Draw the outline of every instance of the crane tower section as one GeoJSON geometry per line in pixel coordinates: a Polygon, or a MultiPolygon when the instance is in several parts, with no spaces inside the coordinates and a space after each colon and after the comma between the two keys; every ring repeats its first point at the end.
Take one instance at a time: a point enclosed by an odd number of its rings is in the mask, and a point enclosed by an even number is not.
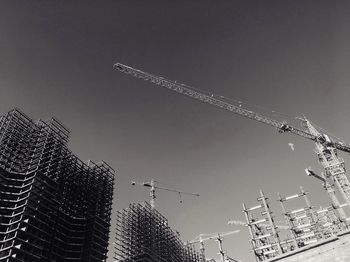
{"type": "Polygon", "coordinates": [[[350,207],[350,184],[346,174],[345,164],[343,159],[337,155],[337,148],[333,146],[331,141],[327,135],[323,135],[306,119],[304,119],[305,124],[310,133],[318,137],[322,138],[315,142],[315,151],[318,157],[319,163],[324,167],[325,171],[326,180],[328,180],[330,185],[334,186],[335,185],[341,193],[348,207],[350,207]]]}

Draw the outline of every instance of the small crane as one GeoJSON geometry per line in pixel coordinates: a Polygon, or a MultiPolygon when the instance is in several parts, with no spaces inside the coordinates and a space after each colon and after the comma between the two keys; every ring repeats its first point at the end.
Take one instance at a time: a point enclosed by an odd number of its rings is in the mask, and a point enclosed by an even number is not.
{"type": "MultiPolygon", "coordinates": [[[[181,191],[176,189],[163,187],[156,185],[157,182],[158,184],[160,183],[153,179],[152,178],[150,182],[142,182],[132,181],[131,184],[134,185],[140,185],[151,188],[150,189],[150,204],[152,209],[156,208],[155,207],[156,191],[156,189],[159,189],[174,192],[178,193],[180,197],[181,200],[181,194],[191,195],[199,197],[200,195],[196,193],[192,193],[181,191]]],[[[179,201],[182,202],[182,200],[179,201]]]]}
{"type": "Polygon", "coordinates": [[[200,250],[203,262],[204,260],[205,262],[205,252],[204,241],[212,240],[213,239],[217,241],[218,241],[219,249],[219,253],[221,258],[221,262],[230,261],[237,261],[227,256],[223,250],[222,244],[223,240],[223,237],[226,236],[239,233],[240,231],[241,230],[237,230],[233,231],[221,233],[201,234],[193,240],[185,243],[187,245],[198,243],[200,244],[200,250]]]}

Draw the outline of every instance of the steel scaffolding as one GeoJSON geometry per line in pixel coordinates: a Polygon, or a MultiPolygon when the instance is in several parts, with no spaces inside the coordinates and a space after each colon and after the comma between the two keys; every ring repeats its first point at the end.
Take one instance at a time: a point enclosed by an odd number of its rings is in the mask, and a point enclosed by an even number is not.
{"type": "Polygon", "coordinates": [[[282,244],[280,240],[278,229],[274,221],[273,214],[268,203],[268,199],[265,195],[261,189],[260,191],[260,195],[258,199],[259,204],[253,207],[247,208],[245,204],[243,204],[243,211],[249,231],[251,239],[251,243],[252,247],[255,257],[256,261],[263,261],[270,258],[274,257],[282,253],[282,244]]]}
{"type": "Polygon", "coordinates": [[[320,207],[317,209],[311,205],[307,195],[310,194],[300,187],[300,192],[296,194],[288,196],[282,196],[278,192],[278,201],[280,202],[284,217],[287,225],[276,225],[267,198],[261,190],[260,195],[257,199],[258,205],[251,207],[247,207],[243,203],[243,212],[247,222],[229,221],[236,225],[243,225],[248,227],[252,249],[256,262],[269,261],[278,261],[287,256],[291,256],[297,253],[331,241],[340,236],[349,233],[348,227],[338,215],[337,208],[332,205],[324,208],[320,207]],[[304,202],[303,206],[292,210],[287,210],[287,204],[293,200],[301,200],[304,202]],[[283,240],[278,229],[288,230],[283,233],[283,240]]]}
{"type": "Polygon", "coordinates": [[[118,211],[117,214],[116,240],[115,245],[115,260],[122,262],[131,262],[135,261],[142,262],[202,262],[200,254],[196,252],[191,245],[184,245],[179,236],[179,232],[174,232],[168,225],[167,219],[160,214],[156,209],[152,209],[148,203],[141,204],[131,203],[128,208],[118,211]]]}
{"type": "Polygon", "coordinates": [[[10,261],[106,261],[114,181],[114,170],[104,162],[96,163],[90,162],[86,164],[76,157],[67,147],[69,132],[59,121],[53,118],[47,121],[38,120],[34,122],[17,108],[0,117],[0,261],[10,261]]]}

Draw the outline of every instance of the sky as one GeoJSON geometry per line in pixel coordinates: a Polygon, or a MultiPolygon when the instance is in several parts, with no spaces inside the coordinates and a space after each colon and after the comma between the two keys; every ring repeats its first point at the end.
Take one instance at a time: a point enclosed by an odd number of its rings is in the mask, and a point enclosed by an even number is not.
{"type": "MultiPolygon", "coordinates": [[[[71,131],[69,148],[83,160],[104,160],[116,169],[116,179],[113,212],[126,207],[131,202],[149,201],[147,188],[131,185],[131,181],[148,181],[152,178],[168,186],[189,192],[200,193],[201,197],[183,196],[181,204],[176,193],[157,191],[156,207],[181,234],[183,240],[190,240],[202,233],[226,232],[238,229],[226,223],[231,219],[243,220],[242,203],[251,206],[256,205],[260,188],[268,196],[277,221],[281,221],[281,210],[277,201],[277,191],[286,196],[298,192],[301,185],[307,190],[312,204],[326,206],[331,203],[319,182],[305,175],[304,168],[311,166],[318,172],[322,171],[317,162],[312,142],[290,134],[280,134],[270,127],[182,96],[159,87],[113,70],[113,64],[118,62],[217,94],[245,102],[250,109],[301,127],[295,117],[305,115],[313,122],[346,141],[350,141],[349,101],[350,63],[350,3],[346,1],[241,1],[211,0],[189,1],[133,0],[95,1],[0,1],[0,115],[16,106],[34,119],[56,117],[71,131]],[[294,152],[288,144],[294,144],[294,152]]],[[[253,261],[246,228],[241,228],[241,233],[225,237],[223,247],[231,257],[247,262],[253,261]]],[[[207,256],[218,259],[217,242],[206,242],[207,256]]],[[[111,243],[114,239],[115,220],[112,214],[111,243]]],[[[342,153],[346,162],[350,157],[342,153]]],[[[113,261],[111,251],[108,262],[113,261]]]]}

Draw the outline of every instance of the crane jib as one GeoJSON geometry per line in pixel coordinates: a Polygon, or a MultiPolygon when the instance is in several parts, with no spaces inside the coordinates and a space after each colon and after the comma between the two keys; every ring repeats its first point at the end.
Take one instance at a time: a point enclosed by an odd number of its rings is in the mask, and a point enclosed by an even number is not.
{"type": "MultiPolygon", "coordinates": [[[[155,84],[166,88],[170,90],[183,95],[200,101],[214,106],[237,114],[247,118],[252,119],[265,124],[275,127],[280,132],[289,132],[316,142],[319,139],[314,135],[305,131],[273,119],[263,115],[232,104],[217,98],[212,95],[208,95],[195,90],[187,85],[177,83],[162,77],[156,76],[134,68],[125,65],[120,63],[115,63],[114,68],[122,72],[155,84]]],[[[333,142],[333,146],[338,149],[350,153],[350,147],[346,145],[341,144],[337,142],[333,142]]]]}
{"type": "Polygon", "coordinates": [[[236,113],[245,117],[253,119],[266,124],[271,125],[279,129],[282,124],[277,121],[256,113],[240,107],[207,95],[194,90],[187,86],[182,84],[178,84],[164,78],[152,75],[148,73],[117,63],[115,66],[115,68],[122,72],[132,75],[136,77],[153,83],[159,85],[176,92],[190,97],[223,109],[236,113]]]}

